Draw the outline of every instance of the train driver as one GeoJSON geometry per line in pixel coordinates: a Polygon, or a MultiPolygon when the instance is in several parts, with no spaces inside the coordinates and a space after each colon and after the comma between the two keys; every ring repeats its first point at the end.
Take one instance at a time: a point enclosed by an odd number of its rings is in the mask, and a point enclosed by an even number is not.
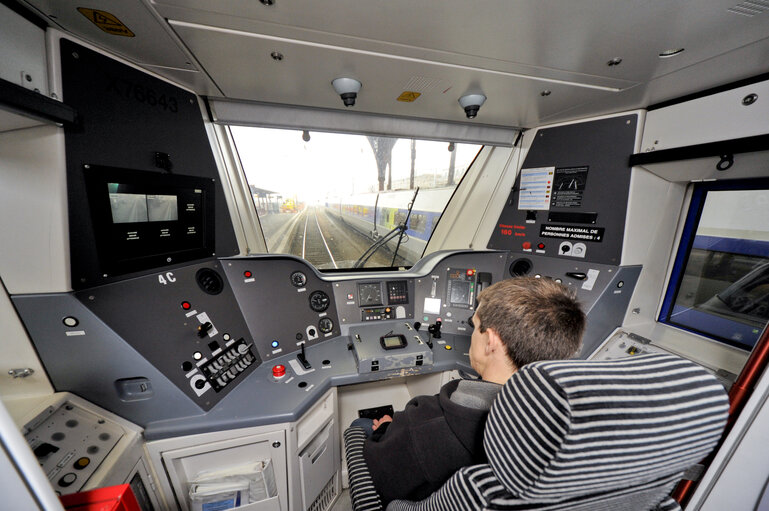
{"type": "Polygon", "coordinates": [[[461,467],[487,462],[483,447],[483,432],[488,411],[494,398],[501,387],[521,366],[534,361],[572,358],[580,348],[586,320],[574,292],[553,280],[522,277],[499,282],[482,291],[478,297],[479,305],[470,321],[473,330],[469,354],[471,365],[480,376],[481,380],[453,380],[442,387],[436,396],[416,396],[406,405],[404,410],[377,420],[356,419],[352,425],[363,426],[367,436],[363,450],[364,457],[384,507],[393,499],[421,500],[433,493],[461,467]]]}

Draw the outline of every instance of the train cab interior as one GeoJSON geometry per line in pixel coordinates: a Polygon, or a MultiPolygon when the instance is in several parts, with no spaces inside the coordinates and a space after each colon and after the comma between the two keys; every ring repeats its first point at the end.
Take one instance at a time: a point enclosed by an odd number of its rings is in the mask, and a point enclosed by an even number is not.
{"type": "Polygon", "coordinates": [[[468,355],[478,292],[502,280],[527,276],[553,280],[574,290],[588,318],[579,360],[611,360],[665,352],[693,361],[715,376],[732,398],[730,423],[717,449],[680,483],[674,496],[685,510],[767,509],[769,419],[767,362],[769,309],[769,1],[699,0],[641,2],[526,0],[443,1],[177,0],[0,0],[0,509],[69,510],[80,494],[128,485],[142,511],[341,511],[352,509],[342,434],[354,418],[393,414],[415,396],[435,394],[452,379],[476,377],[468,355]]]}

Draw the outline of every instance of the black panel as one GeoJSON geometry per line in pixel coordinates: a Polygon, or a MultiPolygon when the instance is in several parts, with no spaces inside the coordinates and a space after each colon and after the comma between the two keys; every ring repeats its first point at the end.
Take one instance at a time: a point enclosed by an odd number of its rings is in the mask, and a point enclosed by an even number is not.
{"type": "Polygon", "coordinates": [[[695,145],[641,153],[631,155],[629,159],[629,165],[633,166],[710,157],[714,156],[731,155],[742,153],[764,151],[769,150],[769,135],[754,136],[695,145]]]}
{"type": "Polygon", "coordinates": [[[156,153],[167,153],[171,173],[210,179],[215,183],[215,247],[217,255],[235,255],[238,249],[222,189],[218,184],[218,174],[210,143],[205,131],[197,98],[191,93],[65,39],[61,43],[62,76],[64,100],[79,113],[79,124],[65,128],[72,278],[73,287],[79,289],[111,281],[102,265],[97,254],[97,242],[87,197],[83,172],[84,165],[116,167],[153,172],[166,172],[167,164],[156,161],[156,153]]]}
{"type": "Polygon", "coordinates": [[[544,129],[538,131],[487,247],[523,254],[538,254],[572,260],[618,264],[621,254],[630,179],[629,156],[633,153],[637,122],[637,114],[544,129]]]}

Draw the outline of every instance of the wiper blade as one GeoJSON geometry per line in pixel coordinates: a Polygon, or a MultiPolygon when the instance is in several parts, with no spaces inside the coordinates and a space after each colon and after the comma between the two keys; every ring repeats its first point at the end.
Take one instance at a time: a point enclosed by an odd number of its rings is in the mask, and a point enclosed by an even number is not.
{"type": "Polygon", "coordinates": [[[407,229],[403,223],[397,226],[386,234],[378,239],[371,245],[367,249],[354,264],[353,268],[363,267],[368,260],[383,246],[397,235],[399,231],[407,229]]]}
{"type": "Polygon", "coordinates": [[[417,187],[411,201],[408,205],[408,209],[407,214],[405,221],[402,225],[403,227],[401,230],[397,245],[393,255],[392,261],[390,267],[395,266],[395,263],[400,246],[404,235],[405,235],[408,228],[411,212],[420,188],[417,187]]]}

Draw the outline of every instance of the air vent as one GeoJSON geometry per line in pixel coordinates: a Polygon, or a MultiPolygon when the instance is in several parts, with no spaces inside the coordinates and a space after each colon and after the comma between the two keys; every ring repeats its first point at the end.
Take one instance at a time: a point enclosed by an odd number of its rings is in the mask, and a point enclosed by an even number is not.
{"type": "Polygon", "coordinates": [[[223,280],[219,274],[214,270],[210,268],[201,268],[196,274],[196,280],[201,289],[206,293],[212,295],[216,295],[222,292],[224,284],[223,285],[223,280]]]}
{"type": "Polygon", "coordinates": [[[729,11],[728,12],[749,17],[761,14],[769,10],[769,0],[748,0],[725,10],[729,11]]]}
{"type": "Polygon", "coordinates": [[[440,92],[444,92],[452,86],[444,80],[418,76],[414,76],[404,85],[403,90],[410,91],[417,91],[423,93],[438,91],[440,92]]]}

